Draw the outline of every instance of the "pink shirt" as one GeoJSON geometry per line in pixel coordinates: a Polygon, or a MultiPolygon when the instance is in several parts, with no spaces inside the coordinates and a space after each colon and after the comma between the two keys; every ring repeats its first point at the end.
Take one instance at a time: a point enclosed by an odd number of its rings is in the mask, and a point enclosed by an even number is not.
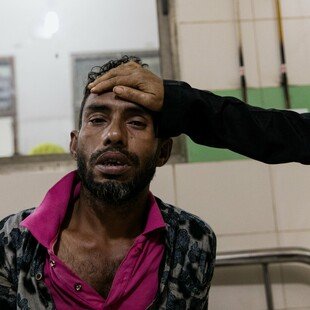
{"type": "Polygon", "coordinates": [[[67,267],[53,252],[53,246],[57,239],[61,223],[64,219],[68,205],[73,203],[79,197],[80,185],[75,172],[71,172],[50,189],[39,207],[20,224],[27,228],[32,234],[47,250],[46,263],[44,269],[44,281],[52,296],[57,309],[73,309],[77,310],[88,309],[146,309],[155,298],[159,282],[158,273],[165,247],[162,233],[165,227],[161,213],[153,195],[149,193],[149,212],[143,232],[135,240],[133,245],[119,267],[114,278],[112,286],[107,299],[103,299],[95,290],[67,267]]]}

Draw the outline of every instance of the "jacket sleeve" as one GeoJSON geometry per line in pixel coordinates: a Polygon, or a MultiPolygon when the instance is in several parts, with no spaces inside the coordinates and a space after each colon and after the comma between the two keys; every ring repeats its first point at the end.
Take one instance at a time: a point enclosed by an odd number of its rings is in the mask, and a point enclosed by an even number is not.
{"type": "Polygon", "coordinates": [[[192,88],[187,83],[167,80],[164,83],[165,92],[164,103],[159,122],[159,137],[173,137],[183,133],[187,135],[196,143],[217,148],[225,148],[260,161],[271,164],[290,162],[294,161],[310,165],[310,113],[299,114],[292,111],[269,109],[264,109],[246,104],[236,98],[218,96],[210,92],[192,88]]]}
{"type": "Polygon", "coordinates": [[[9,236],[6,223],[8,219],[8,217],[0,222],[0,309],[16,309],[16,290],[13,284],[13,276],[14,270],[11,263],[14,259],[12,256],[12,251],[9,251],[9,236]]]}

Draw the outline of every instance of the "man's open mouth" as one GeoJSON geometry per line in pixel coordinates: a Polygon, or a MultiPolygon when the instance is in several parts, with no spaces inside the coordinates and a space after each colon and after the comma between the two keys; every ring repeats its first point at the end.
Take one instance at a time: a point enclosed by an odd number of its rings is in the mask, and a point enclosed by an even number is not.
{"type": "Polygon", "coordinates": [[[131,163],[127,157],[127,156],[119,152],[105,152],[104,154],[100,156],[96,162],[96,168],[101,172],[104,174],[115,175],[122,174],[129,170],[131,163]]]}

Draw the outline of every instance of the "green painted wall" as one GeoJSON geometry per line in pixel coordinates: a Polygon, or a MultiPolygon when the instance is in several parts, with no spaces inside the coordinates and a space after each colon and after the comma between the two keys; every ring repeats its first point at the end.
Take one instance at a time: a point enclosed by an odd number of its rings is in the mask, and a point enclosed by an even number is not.
{"type": "MultiPolygon", "coordinates": [[[[188,137],[186,143],[187,143],[188,161],[191,162],[200,162],[217,161],[230,160],[245,159],[245,157],[228,150],[219,149],[201,146],[196,144],[188,137]]],[[[254,89],[248,89],[248,100],[249,104],[265,108],[273,108],[284,109],[284,102],[282,89],[280,87],[276,88],[270,88],[254,89]]],[[[290,93],[292,109],[306,108],[310,110],[310,86],[290,86],[290,93]]],[[[231,96],[241,98],[241,90],[222,90],[213,92],[222,96],[231,96]]]]}

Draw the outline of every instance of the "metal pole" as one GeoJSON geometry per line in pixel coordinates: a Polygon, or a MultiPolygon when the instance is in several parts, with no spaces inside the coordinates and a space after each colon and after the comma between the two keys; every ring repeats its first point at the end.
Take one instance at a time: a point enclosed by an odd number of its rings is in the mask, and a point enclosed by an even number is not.
{"type": "Polygon", "coordinates": [[[242,93],[242,98],[245,103],[247,103],[248,99],[247,92],[247,85],[245,73],[244,62],[244,57],[242,39],[242,30],[241,26],[240,9],[240,5],[239,0],[235,0],[234,3],[235,7],[236,23],[236,31],[238,39],[238,47],[239,67],[240,82],[242,93]]]}
{"type": "Polygon", "coordinates": [[[268,268],[268,264],[262,264],[263,270],[264,282],[265,290],[267,305],[267,309],[270,310],[274,310],[273,300],[272,291],[270,280],[270,278],[268,268]]]}

